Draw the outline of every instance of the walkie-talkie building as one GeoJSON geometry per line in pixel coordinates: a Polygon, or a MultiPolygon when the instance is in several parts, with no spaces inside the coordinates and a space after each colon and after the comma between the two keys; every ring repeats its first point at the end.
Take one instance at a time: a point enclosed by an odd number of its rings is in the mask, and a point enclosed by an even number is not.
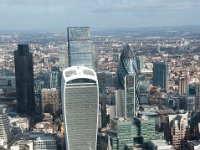
{"type": "Polygon", "coordinates": [[[65,127],[65,132],[66,144],[67,150],[96,150],[97,134],[97,124],[98,118],[97,116],[98,112],[99,96],[98,98],[99,93],[98,82],[96,74],[92,69],[86,67],[80,66],[75,66],[67,68],[63,72],[62,78],[61,93],[62,103],[63,115],[65,127]]]}
{"type": "Polygon", "coordinates": [[[32,53],[29,52],[29,46],[26,44],[20,44],[19,43],[18,48],[15,52],[14,50],[15,71],[16,83],[17,101],[17,112],[23,114],[30,115],[34,114],[35,110],[35,100],[34,87],[33,68],[33,60],[32,53]]]}

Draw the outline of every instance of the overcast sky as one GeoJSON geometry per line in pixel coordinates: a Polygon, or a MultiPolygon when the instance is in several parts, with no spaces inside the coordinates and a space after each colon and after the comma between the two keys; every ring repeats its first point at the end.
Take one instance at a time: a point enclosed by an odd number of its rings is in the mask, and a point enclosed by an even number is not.
{"type": "Polygon", "coordinates": [[[121,28],[162,26],[169,26],[200,25],[200,0],[0,0],[0,30],[9,29],[61,29],[65,30],[67,26],[89,26],[93,28],[121,28]]]}

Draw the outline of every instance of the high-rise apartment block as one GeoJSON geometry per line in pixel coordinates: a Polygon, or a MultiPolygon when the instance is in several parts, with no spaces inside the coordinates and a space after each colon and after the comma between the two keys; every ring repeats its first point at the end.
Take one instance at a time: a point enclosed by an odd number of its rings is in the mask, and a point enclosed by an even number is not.
{"type": "Polygon", "coordinates": [[[42,113],[48,113],[56,115],[58,113],[59,109],[59,91],[57,89],[53,88],[49,89],[42,89],[41,92],[41,101],[42,109],[42,113]]]}
{"type": "Polygon", "coordinates": [[[154,62],[153,65],[153,84],[154,86],[158,86],[162,89],[164,90],[168,90],[169,78],[168,64],[164,62],[154,62]]]}
{"type": "Polygon", "coordinates": [[[67,28],[68,42],[68,63],[70,67],[73,66],[85,66],[95,70],[95,46],[91,40],[90,33],[90,28],[88,27],[69,27],[67,28]]]}
{"type": "Polygon", "coordinates": [[[15,52],[14,50],[15,71],[16,83],[17,101],[17,112],[23,114],[29,115],[33,115],[35,112],[35,104],[34,87],[33,68],[33,60],[32,53],[29,52],[29,46],[26,44],[20,44],[19,43],[18,48],[15,52]]]}
{"type": "Polygon", "coordinates": [[[99,101],[99,91],[98,82],[96,74],[92,69],[82,66],[74,66],[68,68],[63,71],[62,79],[61,96],[62,102],[63,116],[65,127],[65,132],[66,146],[68,150],[89,150],[87,149],[95,150],[97,145],[96,146],[97,140],[97,129],[99,101]]]}

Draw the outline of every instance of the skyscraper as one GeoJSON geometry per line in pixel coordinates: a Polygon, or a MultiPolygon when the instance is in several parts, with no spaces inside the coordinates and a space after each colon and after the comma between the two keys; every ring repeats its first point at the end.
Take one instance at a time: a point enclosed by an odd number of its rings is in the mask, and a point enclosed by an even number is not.
{"type": "Polygon", "coordinates": [[[169,77],[168,68],[168,64],[164,62],[154,62],[153,65],[153,85],[155,86],[159,86],[161,89],[168,90],[169,77]]]}
{"type": "Polygon", "coordinates": [[[7,149],[10,145],[12,135],[10,131],[10,124],[7,113],[5,112],[5,108],[2,107],[4,106],[0,106],[0,150],[2,147],[7,149]]]}
{"type": "Polygon", "coordinates": [[[129,45],[126,45],[123,49],[120,56],[120,60],[118,65],[117,74],[117,85],[116,98],[117,116],[120,117],[128,117],[132,118],[136,113],[136,109],[138,102],[136,92],[138,84],[137,75],[138,72],[134,54],[132,50],[129,45]]]}
{"type": "Polygon", "coordinates": [[[53,71],[49,72],[49,86],[50,90],[52,88],[58,88],[58,72],[56,71],[53,71]]]}
{"type": "Polygon", "coordinates": [[[95,47],[92,41],[91,42],[90,32],[90,28],[88,27],[69,27],[67,28],[68,42],[68,62],[69,66],[80,66],[82,65],[88,67],[92,69],[95,69],[95,63],[94,59],[95,53],[95,47]]]}
{"type": "Polygon", "coordinates": [[[197,86],[196,91],[196,95],[195,100],[196,98],[195,106],[195,110],[198,110],[199,112],[200,108],[200,83],[198,83],[197,86]]]}
{"type": "Polygon", "coordinates": [[[49,89],[42,89],[41,92],[41,101],[42,109],[42,113],[50,113],[55,115],[58,114],[59,108],[59,92],[56,88],[53,88],[49,89]]]}
{"type": "Polygon", "coordinates": [[[59,67],[60,71],[62,71],[66,68],[69,67],[68,60],[68,46],[66,45],[61,45],[59,48],[59,67]]]}
{"type": "Polygon", "coordinates": [[[62,79],[61,92],[62,104],[63,114],[65,126],[66,144],[67,150],[96,150],[97,134],[97,120],[99,99],[98,82],[96,74],[92,69],[82,66],[74,66],[68,68],[63,71],[62,79]]]}
{"type": "Polygon", "coordinates": [[[176,150],[180,150],[185,149],[185,143],[189,138],[189,132],[188,117],[188,113],[185,114],[169,115],[165,127],[164,135],[166,140],[170,142],[174,147],[176,150]]]}
{"type": "Polygon", "coordinates": [[[29,52],[29,46],[26,44],[20,44],[19,43],[18,48],[15,52],[14,50],[15,71],[16,81],[17,103],[17,112],[20,113],[28,115],[30,115],[34,114],[35,110],[35,104],[34,87],[33,68],[33,62],[32,53],[29,52]]]}
{"type": "Polygon", "coordinates": [[[181,95],[186,95],[186,88],[185,79],[182,75],[180,78],[179,76],[178,87],[178,93],[181,95]]]}

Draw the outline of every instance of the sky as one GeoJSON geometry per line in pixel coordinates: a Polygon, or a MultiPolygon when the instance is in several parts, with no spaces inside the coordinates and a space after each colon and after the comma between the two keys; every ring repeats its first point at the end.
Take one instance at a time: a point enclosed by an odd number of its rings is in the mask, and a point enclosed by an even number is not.
{"type": "Polygon", "coordinates": [[[45,29],[49,30],[54,29],[58,29],[65,30],[67,26],[89,26],[93,28],[129,28],[140,27],[173,26],[200,25],[200,0],[0,0],[0,30],[16,29],[25,30],[30,30],[45,29]]]}

